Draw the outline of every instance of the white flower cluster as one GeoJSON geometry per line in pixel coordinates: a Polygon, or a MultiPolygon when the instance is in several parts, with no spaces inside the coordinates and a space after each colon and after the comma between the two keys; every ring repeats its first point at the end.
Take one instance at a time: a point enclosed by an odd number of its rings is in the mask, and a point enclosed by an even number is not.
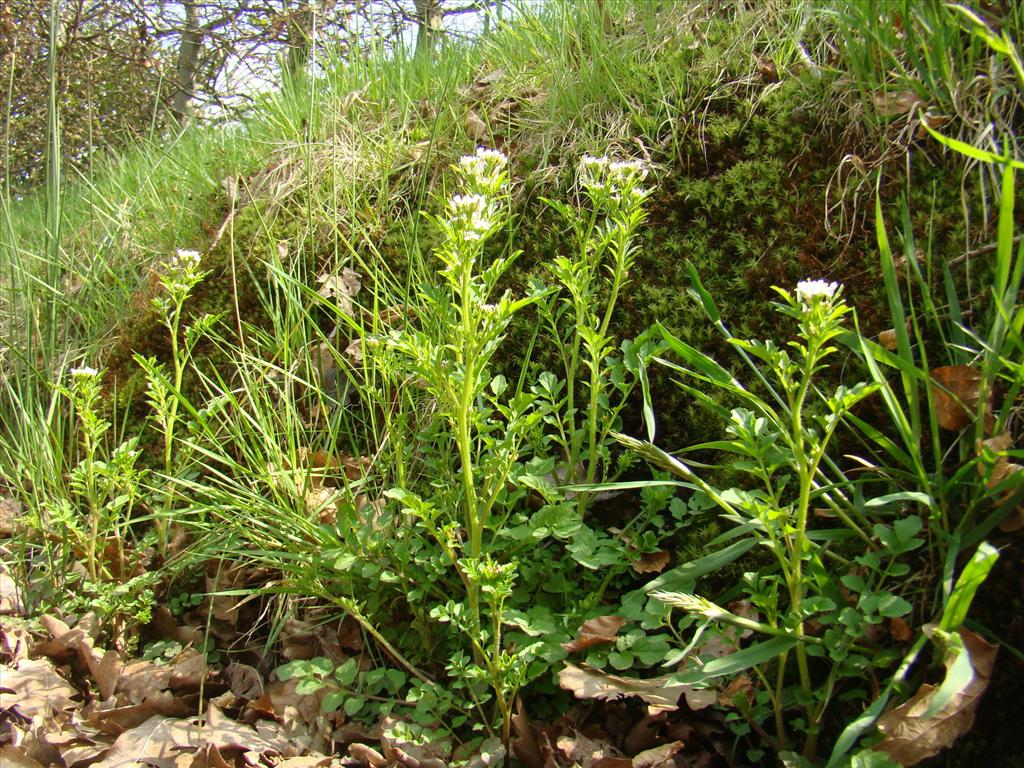
{"type": "Polygon", "coordinates": [[[481,147],[472,155],[463,156],[460,160],[458,167],[460,171],[473,185],[486,188],[493,186],[499,181],[501,174],[507,165],[508,161],[505,155],[499,151],[481,147]]]}
{"type": "Polygon", "coordinates": [[[807,307],[811,307],[820,299],[830,300],[834,297],[840,287],[838,283],[834,282],[829,282],[819,279],[813,280],[804,280],[797,283],[796,290],[796,295],[801,304],[807,307]]]}
{"type": "Polygon", "coordinates": [[[83,366],[81,367],[71,368],[69,372],[72,377],[79,378],[93,378],[98,376],[99,374],[98,370],[89,366],[83,366]]]}
{"type": "Polygon", "coordinates": [[[647,177],[648,171],[646,164],[639,160],[613,160],[606,156],[596,157],[585,154],[580,163],[580,182],[589,192],[608,194],[612,200],[619,201],[624,194],[641,200],[649,191],[639,185],[647,177]]]}
{"type": "Polygon", "coordinates": [[[461,229],[466,239],[471,240],[478,240],[491,229],[494,223],[494,212],[492,204],[485,196],[477,194],[469,194],[465,195],[455,195],[449,202],[453,224],[461,229]]]}
{"type": "Polygon", "coordinates": [[[202,257],[198,251],[185,249],[178,249],[175,253],[172,262],[174,266],[183,269],[193,269],[199,266],[202,257]]]}

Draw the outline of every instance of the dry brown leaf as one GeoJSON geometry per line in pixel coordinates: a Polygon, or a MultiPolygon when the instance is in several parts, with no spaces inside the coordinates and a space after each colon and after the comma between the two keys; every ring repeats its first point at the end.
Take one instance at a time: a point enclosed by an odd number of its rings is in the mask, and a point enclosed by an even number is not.
{"type": "Polygon", "coordinates": [[[17,534],[20,530],[21,526],[19,520],[22,513],[21,505],[14,499],[5,495],[0,497],[0,537],[9,537],[17,534]]]}
{"type": "Polygon", "coordinates": [[[158,716],[153,716],[137,727],[128,730],[121,734],[101,761],[93,764],[93,768],[126,768],[141,762],[165,768],[170,768],[175,765],[175,758],[184,751],[189,751],[198,745],[198,730],[192,721],[158,716]]]}
{"type": "Polygon", "coordinates": [[[21,749],[10,744],[0,747],[0,765],[4,768],[43,768],[42,764],[26,755],[21,749]]]}
{"type": "Polygon", "coordinates": [[[935,406],[936,417],[940,427],[949,430],[959,430],[969,425],[971,421],[971,414],[977,411],[979,399],[980,372],[972,366],[958,365],[938,367],[931,371],[933,382],[931,389],[935,406]]]}
{"type": "MultiPolygon", "coordinates": [[[[973,632],[962,628],[959,633],[975,673],[966,688],[952,698],[931,718],[924,717],[938,689],[925,683],[911,699],[882,716],[878,722],[878,727],[887,737],[873,748],[888,753],[892,759],[904,766],[912,766],[948,747],[972,726],[979,699],[988,684],[999,646],[992,645],[973,632]]],[[[947,670],[953,661],[947,659],[947,670]]]]}
{"type": "MultiPolygon", "coordinates": [[[[1010,434],[1004,433],[978,442],[977,452],[982,460],[977,463],[977,470],[984,478],[987,474],[986,485],[990,490],[1013,478],[1014,482],[1008,484],[1001,496],[1001,503],[1008,502],[1024,480],[1024,466],[1011,462],[1006,454],[1013,446],[1013,439],[1010,434]],[[995,453],[994,461],[989,457],[995,453]]],[[[1020,504],[999,522],[999,529],[1010,534],[1024,528],[1024,504],[1020,504]]]]}
{"type": "Polygon", "coordinates": [[[690,709],[700,709],[714,703],[716,696],[715,691],[698,691],[687,685],[669,682],[669,677],[643,679],[622,677],[605,673],[589,667],[567,664],[559,674],[559,682],[561,687],[572,692],[578,699],[614,700],[621,697],[636,696],[642,698],[648,705],[651,712],[677,710],[679,697],[685,694],[690,709]]]}
{"type": "Polygon", "coordinates": [[[263,694],[264,690],[263,678],[257,669],[249,665],[240,663],[230,663],[224,672],[229,682],[231,692],[240,699],[249,700],[259,699],[263,694]]]}
{"type": "Polygon", "coordinates": [[[777,66],[772,59],[764,57],[756,57],[757,70],[763,81],[769,83],[775,83],[779,81],[779,74],[777,66]]]}
{"type": "Polygon", "coordinates": [[[586,621],[580,629],[576,638],[568,643],[562,643],[562,647],[569,652],[581,651],[597,645],[614,642],[618,632],[627,622],[624,618],[612,615],[600,616],[586,621]]]}
{"type": "Polygon", "coordinates": [[[155,692],[139,704],[133,704],[109,706],[109,702],[98,703],[94,706],[86,708],[82,714],[82,722],[102,733],[115,738],[125,731],[138,726],[155,716],[182,717],[194,712],[195,708],[182,699],[175,696],[171,691],[164,690],[155,692]]]}
{"type": "Polygon", "coordinates": [[[348,753],[359,762],[372,768],[383,768],[388,765],[388,762],[380,752],[365,744],[356,742],[348,745],[348,753]]]}
{"type": "Polygon", "coordinates": [[[124,704],[133,705],[140,705],[168,689],[172,669],[166,665],[157,665],[145,660],[136,660],[130,662],[123,667],[116,692],[124,704]]]}
{"type": "Polygon", "coordinates": [[[258,756],[293,756],[297,751],[281,733],[281,726],[275,723],[260,723],[254,728],[227,718],[215,706],[209,706],[204,724],[200,728],[195,718],[179,719],[156,716],[120,735],[103,760],[95,764],[97,768],[120,768],[141,761],[163,768],[172,766],[183,751],[200,751],[204,754],[198,765],[216,765],[216,756],[211,746],[219,753],[225,751],[252,753],[258,756]],[[202,763],[203,758],[213,759],[212,763],[202,763]]]}
{"type": "Polygon", "coordinates": [[[307,755],[305,756],[287,758],[275,764],[274,768],[328,768],[336,764],[340,765],[332,757],[323,755],[307,755]]]}
{"type": "Polygon", "coordinates": [[[58,712],[74,709],[80,706],[71,700],[79,693],[59,675],[50,661],[45,659],[24,659],[12,666],[0,665],[0,678],[4,689],[14,690],[13,694],[0,691],[0,710],[14,709],[27,718],[51,718],[58,712]]]}
{"type": "Polygon", "coordinates": [[[29,650],[33,642],[31,634],[26,627],[0,627],[0,663],[13,664],[29,657],[29,650]]]}
{"type": "Polygon", "coordinates": [[[14,579],[10,577],[5,564],[0,563],[0,616],[24,616],[24,603],[21,597],[20,589],[14,579]]]}
{"type": "Polygon", "coordinates": [[[346,266],[340,274],[322,274],[316,279],[319,284],[318,294],[326,298],[333,298],[339,311],[347,315],[353,315],[353,304],[352,300],[358,293],[361,288],[361,280],[359,274],[346,266]]]}
{"type": "Polygon", "coordinates": [[[222,592],[238,590],[244,586],[246,578],[245,566],[238,564],[234,564],[219,560],[209,560],[206,565],[205,574],[205,590],[208,595],[211,605],[213,618],[235,628],[238,622],[238,613],[241,601],[237,594],[218,594],[222,592]]]}
{"type": "Polygon", "coordinates": [[[929,133],[926,126],[934,130],[938,130],[950,122],[951,117],[944,115],[939,115],[931,113],[925,115],[918,127],[916,134],[917,139],[924,139],[928,137],[929,133]]]}
{"type": "Polygon", "coordinates": [[[329,487],[314,487],[306,488],[304,499],[307,510],[311,515],[315,515],[320,522],[327,525],[333,525],[337,517],[337,502],[341,495],[337,488],[329,487]]]}
{"type": "Polygon", "coordinates": [[[660,573],[666,568],[669,563],[671,558],[670,553],[666,550],[659,550],[652,553],[645,553],[637,560],[632,563],[632,568],[637,574],[660,573]]]}
{"type": "Polygon", "coordinates": [[[1013,511],[999,522],[998,528],[1005,533],[1015,533],[1024,530],[1024,507],[1013,511]]]}
{"type": "Polygon", "coordinates": [[[721,706],[730,707],[736,706],[736,697],[739,696],[746,700],[749,705],[753,698],[753,684],[750,678],[745,675],[740,675],[731,680],[727,686],[718,694],[717,701],[721,706]]]}
{"type": "Polygon", "coordinates": [[[537,737],[520,698],[516,697],[515,711],[511,719],[512,728],[515,736],[511,743],[512,754],[527,768],[543,768],[545,762],[538,743],[537,737]]]}
{"type": "Polygon", "coordinates": [[[475,111],[471,109],[467,113],[465,121],[465,125],[467,136],[477,143],[488,143],[490,135],[486,124],[475,111]]]}
{"type": "Polygon", "coordinates": [[[215,744],[209,743],[195,753],[190,764],[189,768],[234,768],[234,760],[230,764],[220,752],[219,748],[215,744]]]}
{"type": "Polygon", "coordinates": [[[633,757],[632,764],[633,768],[672,768],[674,764],[673,758],[684,746],[683,741],[675,741],[644,751],[633,757]]]}
{"type": "Polygon", "coordinates": [[[288,618],[285,623],[279,636],[282,647],[282,655],[289,660],[310,660],[319,654],[319,643],[312,624],[295,618],[288,618]]]}
{"type": "Polygon", "coordinates": [[[33,647],[32,652],[34,656],[45,656],[60,662],[65,662],[70,660],[78,654],[82,641],[89,637],[88,632],[90,625],[84,619],[73,629],[66,623],[51,615],[45,615],[39,620],[43,627],[51,637],[33,647]]]}
{"type": "Polygon", "coordinates": [[[90,672],[97,685],[101,699],[106,700],[113,696],[121,677],[123,666],[120,656],[116,650],[107,650],[100,655],[92,652],[87,658],[90,672]]]}
{"type": "Polygon", "coordinates": [[[907,642],[913,637],[913,633],[910,627],[906,621],[899,617],[893,617],[889,619],[889,631],[895,641],[900,642],[907,642]]]}
{"type": "Polygon", "coordinates": [[[916,93],[912,91],[890,91],[875,93],[873,97],[874,104],[879,114],[885,117],[895,117],[909,113],[921,102],[916,93]]]}
{"type": "Polygon", "coordinates": [[[110,747],[109,743],[86,740],[78,740],[74,734],[69,734],[76,739],[76,743],[58,747],[59,752],[65,766],[73,768],[79,765],[89,765],[105,754],[110,747]]]}
{"type": "Polygon", "coordinates": [[[340,648],[353,653],[359,653],[364,647],[362,628],[358,621],[352,615],[346,615],[342,621],[337,633],[337,641],[340,648]]]}
{"type": "Polygon", "coordinates": [[[361,365],[363,360],[363,342],[361,338],[356,338],[348,344],[345,350],[345,354],[349,357],[353,364],[357,365],[361,365]]]}
{"type": "Polygon", "coordinates": [[[647,714],[631,726],[622,740],[622,747],[625,753],[635,755],[664,742],[663,733],[667,719],[667,713],[662,710],[653,714],[647,714]]]}
{"type": "Polygon", "coordinates": [[[599,762],[609,757],[618,757],[617,751],[611,744],[593,739],[578,732],[573,735],[560,735],[556,741],[556,747],[570,764],[584,768],[591,768],[599,762]]]}
{"type": "Polygon", "coordinates": [[[168,687],[172,689],[188,689],[197,690],[203,685],[208,673],[208,669],[205,655],[192,648],[188,648],[183,651],[172,660],[170,666],[170,675],[168,679],[168,687]]]}
{"type": "Polygon", "coordinates": [[[898,348],[897,335],[895,329],[889,329],[880,332],[878,336],[878,341],[879,345],[888,350],[893,351],[898,348]]]}

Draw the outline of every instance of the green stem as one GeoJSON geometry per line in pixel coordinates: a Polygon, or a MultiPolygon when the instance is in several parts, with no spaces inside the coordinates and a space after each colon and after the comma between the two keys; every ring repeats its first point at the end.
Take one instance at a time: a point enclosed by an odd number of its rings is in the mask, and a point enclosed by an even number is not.
{"type": "MultiPolygon", "coordinates": [[[[799,494],[796,511],[795,538],[791,553],[792,563],[789,587],[792,613],[796,620],[796,634],[804,636],[804,627],[801,615],[801,603],[804,586],[802,576],[802,560],[807,547],[806,530],[814,470],[806,454],[802,417],[802,410],[814,368],[818,349],[817,345],[812,339],[808,339],[808,346],[802,378],[791,409],[793,422],[792,433],[793,449],[799,477],[799,494]]],[[[809,724],[815,719],[812,699],[812,687],[804,642],[800,640],[795,648],[801,687],[808,701],[806,708],[809,724]]],[[[811,746],[814,740],[813,735],[808,740],[807,745],[811,746]]]]}

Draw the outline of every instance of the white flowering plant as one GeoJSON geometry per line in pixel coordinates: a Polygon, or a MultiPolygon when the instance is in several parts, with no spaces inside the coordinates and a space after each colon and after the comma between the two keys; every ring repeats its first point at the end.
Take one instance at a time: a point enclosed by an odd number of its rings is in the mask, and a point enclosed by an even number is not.
{"type": "MultiPolygon", "coordinates": [[[[443,722],[452,730],[467,725],[509,746],[514,698],[524,684],[553,689],[553,674],[579,624],[601,610],[607,588],[636,579],[629,567],[658,543],[650,517],[668,506],[671,495],[646,495],[633,519],[612,532],[586,514],[596,497],[574,486],[613,476],[624,466],[613,461],[611,433],[653,347],[641,342],[617,342],[614,314],[636,255],[635,235],[643,220],[645,169],[640,163],[604,161],[580,178],[586,206],[561,206],[570,230],[578,234],[571,255],[557,257],[554,285],[533,283],[522,296],[500,286],[520,253],[497,237],[507,230],[508,162],[499,152],[481,149],[454,165],[455,188],[430,219],[438,236],[431,258],[439,268],[404,295],[401,321],[367,329],[361,334],[360,393],[381,417],[384,497],[380,520],[368,525],[356,512],[338,520],[345,539],[313,557],[328,564],[333,601],[371,626],[400,602],[418,632],[413,645],[402,635],[388,651],[410,677],[409,694],[423,723],[443,722]],[[535,337],[520,360],[514,377],[493,362],[517,316],[535,337]],[[531,351],[544,345],[565,358],[566,371],[541,373],[531,351]],[[538,309],[546,334],[523,310],[538,309]],[[357,606],[346,594],[366,595],[357,606]]],[[[644,664],[664,655],[668,643],[633,637],[644,664]]],[[[317,670],[299,666],[285,672],[306,678],[317,670]]],[[[394,638],[385,618],[381,631],[394,638]]]]}
{"type": "MultiPolygon", "coordinates": [[[[557,255],[546,267],[557,288],[547,293],[539,308],[542,320],[558,354],[561,371],[542,375],[537,390],[546,409],[545,421],[554,427],[551,438],[562,457],[561,475],[570,484],[585,486],[612,480],[628,467],[628,453],[624,457],[627,463],[613,463],[611,430],[621,426],[621,413],[637,384],[646,386],[645,365],[660,346],[651,336],[619,343],[614,322],[619,300],[628,283],[637,255],[636,235],[646,218],[644,205],[649,191],[641,185],[648,175],[648,167],[640,160],[616,160],[586,155],[578,168],[578,183],[590,205],[584,216],[575,208],[558,201],[547,201],[569,225],[573,240],[570,253],[557,255]]],[[[591,494],[583,489],[579,500],[580,514],[585,515],[591,494]]]]}
{"type": "Polygon", "coordinates": [[[451,196],[442,215],[432,218],[442,237],[435,254],[441,264],[442,292],[424,285],[420,297],[419,325],[390,333],[380,354],[394,356],[394,370],[413,371],[436,404],[438,417],[448,429],[436,435],[440,456],[455,452],[458,462],[454,488],[436,489],[433,498],[423,498],[410,488],[396,487],[387,494],[418,520],[464,587],[464,601],[456,596],[431,609],[430,619],[450,626],[469,641],[469,652],[451,669],[456,686],[468,691],[471,700],[478,709],[493,694],[506,744],[510,733],[513,701],[531,657],[527,649],[511,654],[502,645],[504,608],[516,578],[516,562],[495,563],[490,553],[507,512],[502,512],[523,446],[539,423],[540,416],[532,407],[533,396],[519,389],[507,397],[508,383],[490,370],[490,362],[514,316],[537,299],[533,296],[515,297],[507,290],[495,298],[496,284],[520,254],[492,255],[485,248],[506,221],[507,161],[503,154],[483,148],[454,166],[464,192],[451,196]],[[478,689],[485,682],[492,691],[478,689]]]}
{"type": "MultiPolygon", "coordinates": [[[[880,382],[824,385],[836,377],[829,364],[852,334],[846,323],[852,314],[839,284],[819,279],[801,280],[793,290],[778,289],[777,311],[792,320],[797,333],[782,346],[770,341],[737,339],[729,332],[715,303],[691,268],[693,292],[710,319],[755,376],[748,386],[727,368],[662,328],[663,339],[681,362],[658,360],[681,375],[680,387],[726,423],[724,437],[686,448],[683,453],[726,453],[722,463],[697,463],[667,452],[650,442],[620,435],[619,439],[643,458],[680,478],[673,484],[705,496],[736,529],[714,543],[730,543],[705,559],[722,568],[758,546],[772,562],[744,575],[738,601],[735,589],[726,607],[697,594],[693,567],[666,572],[645,587],[646,594],[686,614],[673,631],[693,633],[691,642],[667,662],[679,666],[676,682],[721,693],[751,687],[752,695],[724,693],[732,708],[727,717],[737,735],[750,732],[789,760],[815,762],[826,723],[836,704],[862,696],[861,682],[867,674],[899,681],[926,639],[921,634],[902,665],[895,634],[909,638],[912,606],[908,554],[925,545],[925,522],[917,511],[921,495],[875,475],[853,481],[831,449],[839,431],[848,429],[856,405],[880,390],[880,382]],[[709,632],[736,644],[737,651],[719,660],[700,641],[709,632]],[[724,471],[737,479],[736,487],[720,488],[712,479],[724,471]],[[756,638],[740,650],[737,640],[741,632],[756,638]],[[737,405],[729,410],[720,403],[723,394],[737,405]],[[718,681],[733,678],[732,688],[718,681]]],[[[878,713],[852,724],[836,743],[829,765],[842,765],[855,741],[878,713]]],[[[978,562],[990,564],[986,549],[978,562]]]]}
{"type": "Polygon", "coordinates": [[[154,598],[150,579],[140,581],[134,577],[145,555],[133,539],[131,527],[147,471],[135,467],[139,456],[137,435],[109,449],[107,438],[112,425],[103,415],[103,372],[91,366],[84,365],[68,370],[65,381],[56,388],[70,405],[75,420],[80,448],[79,459],[69,472],[69,497],[61,508],[53,508],[43,524],[56,529],[47,533],[59,533],[71,549],[64,556],[74,559],[80,558],[85,570],[83,582],[76,585],[74,591],[80,604],[97,614],[118,647],[125,648],[132,644],[139,626],[147,622],[154,598]],[[117,592],[123,597],[116,600],[94,598],[117,592]]]}
{"type": "Polygon", "coordinates": [[[170,369],[155,358],[136,354],[134,358],[145,374],[148,398],[155,419],[163,434],[163,460],[164,482],[157,492],[160,499],[153,521],[160,557],[168,556],[169,527],[175,496],[175,481],[190,464],[192,452],[188,448],[188,443],[176,439],[180,406],[187,401],[182,392],[183,380],[197,343],[211,330],[218,320],[218,316],[205,314],[183,328],[185,304],[195,288],[209,274],[202,269],[202,255],[195,250],[177,249],[155,274],[163,291],[152,299],[152,305],[168,333],[170,348],[170,369]]]}

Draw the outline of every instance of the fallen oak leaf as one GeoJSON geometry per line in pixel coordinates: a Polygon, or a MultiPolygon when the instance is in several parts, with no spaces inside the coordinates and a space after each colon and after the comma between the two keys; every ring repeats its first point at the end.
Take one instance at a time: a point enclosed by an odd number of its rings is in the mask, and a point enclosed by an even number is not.
{"type": "Polygon", "coordinates": [[[632,768],[669,768],[674,765],[674,757],[684,746],[683,741],[674,741],[642,752],[633,757],[632,768]]]}
{"type": "Polygon", "coordinates": [[[895,329],[888,329],[880,332],[878,336],[878,341],[879,345],[888,350],[895,351],[898,346],[897,334],[895,329]]]}
{"type": "Polygon", "coordinates": [[[8,744],[0,748],[0,764],[6,768],[43,768],[42,764],[27,755],[20,749],[14,745],[8,744]]]}
{"type": "Polygon", "coordinates": [[[382,754],[368,745],[357,742],[349,745],[348,750],[349,755],[362,764],[375,768],[383,768],[389,763],[382,754]]]}
{"type": "Polygon", "coordinates": [[[154,716],[182,717],[194,712],[194,708],[167,689],[148,695],[142,703],[112,706],[103,706],[111,702],[93,702],[95,706],[87,707],[82,713],[82,722],[102,733],[115,738],[125,731],[138,726],[154,716]]]}
{"type": "Polygon", "coordinates": [[[661,573],[667,567],[670,562],[671,556],[667,550],[658,550],[651,553],[645,553],[637,560],[633,562],[631,566],[634,571],[639,574],[656,573],[661,573]]]}
{"type": "Polygon", "coordinates": [[[511,718],[511,724],[515,737],[511,743],[511,753],[527,768],[543,768],[545,762],[538,743],[537,736],[533,728],[520,698],[517,697],[515,703],[515,711],[511,718]]]}
{"type": "Polygon", "coordinates": [[[610,757],[617,757],[616,751],[611,744],[593,739],[578,732],[574,736],[564,735],[559,736],[556,741],[556,747],[570,764],[582,768],[592,768],[596,764],[610,757]],[[609,755],[605,752],[614,753],[609,755]]]}
{"type": "Polygon", "coordinates": [[[21,715],[30,719],[38,717],[49,718],[58,712],[73,709],[79,706],[72,698],[78,696],[78,691],[68,683],[59,675],[51,662],[43,659],[24,659],[12,666],[0,665],[0,678],[3,682],[3,689],[0,689],[0,710],[14,709],[21,715]]]}
{"type": "Polygon", "coordinates": [[[884,91],[873,94],[873,102],[879,114],[885,117],[894,117],[910,113],[921,101],[913,91],[884,91]]]}
{"type": "Polygon", "coordinates": [[[613,700],[622,697],[637,696],[647,703],[651,712],[677,710],[679,697],[685,695],[691,709],[701,709],[715,702],[716,696],[714,690],[702,690],[686,684],[669,682],[670,677],[663,677],[644,679],[616,676],[585,666],[567,664],[559,673],[559,686],[572,692],[577,699],[613,700]]]}
{"type": "Polygon", "coordinates": [[[618,632],[626,623],[625,619],[619,616],[607,615],[587,620],[581,627],[576,638],[568,643],[562,643],[562,647],[569,652],[574,652],[587,649],[597,645],[614,642],[618,632]]]}
{"type": "MultiPolygon", "coordinates": [[[[970,679],[932,717],[927,716],[940,689],[924,683],[912,698],[879,718],[878,728],[887,737],[873,749],[886,752],[894,760],[904,766],[912,766],[934,755],[953,744],[956,739],[971,728],[980,698],[988,684],[999,647],[992,645],[973,632],[961,627],[959,634],[963,647],[960,653],[966,653],[970,664],[970,679]]],[[[951,674],[957,662],[958,653],[946,657],[947,675],[951,674]]]]}
{"type": "Polygon", "coordinates": [[[931,388],[937,422],[944,429],[955,431],[968,426],[971,422],[971,414],[977,411],[980,394],[981,373],[977,368],[965,365],[940,366],[930,371],[933,382],[931,388]]]}

